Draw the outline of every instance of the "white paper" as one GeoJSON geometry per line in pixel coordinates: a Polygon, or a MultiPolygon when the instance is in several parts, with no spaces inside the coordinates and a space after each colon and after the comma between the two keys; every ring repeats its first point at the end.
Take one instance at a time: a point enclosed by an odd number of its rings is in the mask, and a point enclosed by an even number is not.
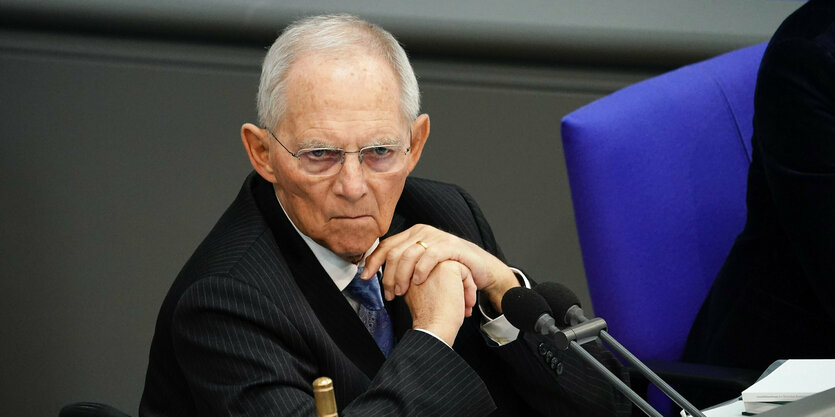
{"type": "Polygon", "coordinates": [[[835,387],[835,359],[789,359],[770,374],[742,392],[743,402],[780,402],[793,401],[835,387]]]}

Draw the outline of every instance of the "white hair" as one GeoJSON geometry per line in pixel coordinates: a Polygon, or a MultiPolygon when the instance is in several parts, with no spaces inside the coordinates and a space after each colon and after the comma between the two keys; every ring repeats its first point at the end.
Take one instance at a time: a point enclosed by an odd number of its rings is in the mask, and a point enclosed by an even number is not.
{"type": "Polygon", "coordinates": [[[420,108],[420,93],[415,75],[404,49],[391,34],[378,26],[351,15],[324,15],[304,18],[290,24],[275,41],[269,50],[264,60],[257,98],[257,106],[259,122],[262,127],[276,127],[287,110],[286,91],[286,81],[289,70],[294,61],[304,54],[311,52],[336,53],[358,47],[379,55],[389,63],[400,80],[400,107],[405,120],[411,121],[417,118],[420,108]]]}

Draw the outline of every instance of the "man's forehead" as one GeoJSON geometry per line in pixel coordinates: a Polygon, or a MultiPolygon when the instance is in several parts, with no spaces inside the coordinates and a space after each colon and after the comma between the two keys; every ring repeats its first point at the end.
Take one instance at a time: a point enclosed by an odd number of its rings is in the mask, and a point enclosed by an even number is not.
{"type": "Polygon", "coordinates": [[[305,135],[310,131],[328,135],[344,130],[349,130],[354,134],[368,136],[390,136],[398,134],[404,125],[397,79],[387,63],[376,57],[370,56],[339,59],[317,55],[306,55],[294,63],[288,75],[286,87],[287,108],[286,117],[279,128],[294,136],[305,135]]]}

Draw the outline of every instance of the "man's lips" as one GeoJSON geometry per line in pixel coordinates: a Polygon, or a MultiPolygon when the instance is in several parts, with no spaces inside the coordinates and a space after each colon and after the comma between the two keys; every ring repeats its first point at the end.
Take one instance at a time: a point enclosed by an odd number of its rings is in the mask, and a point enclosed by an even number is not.
{"type": "Polygon", "coordinates": [[[355,216],[336,216],[332,217],[333,219],[342,220],[354,220],[366,218],[371,218],[371,216],[369,215],[359,215],[355,216]]]}

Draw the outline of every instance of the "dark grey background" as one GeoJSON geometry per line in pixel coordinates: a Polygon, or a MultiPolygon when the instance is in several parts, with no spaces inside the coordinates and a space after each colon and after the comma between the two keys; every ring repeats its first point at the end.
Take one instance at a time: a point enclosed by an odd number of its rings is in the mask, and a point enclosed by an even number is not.
{"type": "Polygon", "coordinates": [[[250,167],[239,141],[239,125],[255,118],[254,99],[262,56],[283,25],[301,15],[338,10],[358,13],[388,28],[405,44],[421,81],[424,109],[432,118],[432,135],[416,175],[457,183],[468,189],[481,204],[510,260],[540,280],[559,280],[574,288],[589,305],[559,134],[559,118],[583,104],[652,75],[732,49],[764,41],[799,3],[756,1],[691,2],[592,0],[527,1],[387,2],[358,1],[346,6],[334,1],[268,3],[251,1],[0,1],[0,295],[0,401],[4,415],[55,415],[64,403],[83,400],[106,401],[135,415],[141,392],[155,317],[163,296],[181,266],[237,192],[250,167]]]}

